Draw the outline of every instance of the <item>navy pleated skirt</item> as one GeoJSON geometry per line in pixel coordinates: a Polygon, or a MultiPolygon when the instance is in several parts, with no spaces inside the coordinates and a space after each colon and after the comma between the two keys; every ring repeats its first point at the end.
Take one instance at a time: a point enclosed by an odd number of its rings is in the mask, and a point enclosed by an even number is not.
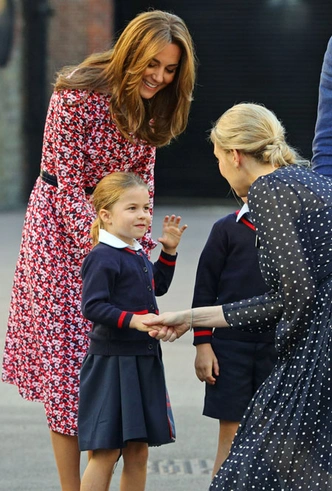
{"type": "Polygon", "coordinates": [[[145,442],[150,446],[157,446],[175,441],[175,430],[174,421],[165,383],[164,369],[161,357],[151,356],[113,356],[87,355],[82,366],[80,380],[80,393],[78,423],[78,434],[80,450],[113,449],[119,449],[125,447],[128,441],[140,441],[145,442]]]}

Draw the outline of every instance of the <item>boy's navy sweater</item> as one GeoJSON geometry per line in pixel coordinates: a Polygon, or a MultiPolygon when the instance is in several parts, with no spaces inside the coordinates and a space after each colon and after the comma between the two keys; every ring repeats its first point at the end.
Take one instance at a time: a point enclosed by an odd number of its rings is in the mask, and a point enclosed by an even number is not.
{"type": "Polygon", "coordinates": [[[159,342],[146,333],[128,327],[133,314],[159,313],[155,296],[160,296],[166,293],[172,280],[177,256],[174,256],[161,252],[158,260],[152,265],[142,250],[136,251],[129,248],[119,249],[103,243],[98,243],[83,262],[81,273],[83,281],[82,302],[82,311],[84,316],[93,322],[93,329],[89,336],[91,341],[88,353],[102,355],[157,355],[159,342]]]}
{"type": "MultiPolygon", "coordinates": [[[[243,217],[237,222],[237,213],[233,213],[219,220],[214,224],[205,246],[201,254],[197,270],[192,307],[197,307],[215,305],[223,305],[263,294],[269,290],[260,273],[257,249],[255,245],[256,241],[255,227],[243,217]]],[[[214,330],[206,328],[194,328],[194,345],[206,343],[211,343],[212,333],[214,337],[221,339],[229,339],[242,341],[265,342],[274,342],[274,325],[269,332],[259,333],[245,332],[237,329],[227,328],[218,328],[214,330]]]]}

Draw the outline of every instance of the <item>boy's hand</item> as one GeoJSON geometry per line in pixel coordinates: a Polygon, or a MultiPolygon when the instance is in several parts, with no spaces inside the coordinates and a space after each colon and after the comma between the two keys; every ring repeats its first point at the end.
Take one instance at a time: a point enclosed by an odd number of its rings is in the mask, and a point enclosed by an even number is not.
{"type": "Polygon", "coordinates": [[[164,252],[171,255],[176,255],[176,250],[182,236],[182,233],[187,229],[187,225],[180,226],[181,217],[173,215],[169,216],[168,215],[164,217],[163,226],[162,237],[158,238],[158,241],[162,244],[164,252]]]}
{"type": "Polygon", "coordinates": [[[210,343],[205,343],[196,346],[196,350],[195,367],[196,375],[200,381],[213,385],[216,383],[216,378],[219,374],[219,367],[218,360],[216,356],[210,343]]]}

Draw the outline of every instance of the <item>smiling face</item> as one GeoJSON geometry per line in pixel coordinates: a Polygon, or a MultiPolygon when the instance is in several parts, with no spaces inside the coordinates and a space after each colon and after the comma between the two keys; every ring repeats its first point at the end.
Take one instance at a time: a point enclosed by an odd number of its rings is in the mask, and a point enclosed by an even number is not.
{"type": "Polygon", "coordinates": [[[149,209],[150,208],[148,191],[145,187],[135,186],[123,192],[121,196],[112,206],[110,211],[106,210],[101,210],[100,214],[105,230],[106,230],[128,244],[133,245],[133,238],[138,239],[143,237],[151,223],[151,215],[149,209]]]}
{"type": "Polygon", "coordinates": [[[181,56],[181,48],[176,44],[170,43],[152,59],[143,74],[140,86],[140,96],[145,99],[150,99],[158,92],[163,89],[174,80],[177,68],[178,68],[181,56]]]}

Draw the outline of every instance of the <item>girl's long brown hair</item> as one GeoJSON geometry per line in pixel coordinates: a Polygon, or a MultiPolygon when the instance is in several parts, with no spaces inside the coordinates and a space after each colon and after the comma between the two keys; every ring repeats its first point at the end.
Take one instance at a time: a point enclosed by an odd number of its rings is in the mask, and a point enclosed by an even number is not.
{"type": "Polygon", "coordinates": [[[105,52],[91,55],[77,66],[65,67],[58,75],[55,85],[55,90],[76,89],[106,93],[111,95],[110,111],[121,133],[128,139],[139,138],[156,147],[164,146],[184,131],[187,125],[195,80],[196,61],[192,38],[183,20],[174,14],[158,10],[152,10],[138,15],[130,22],[120,36],[113,49],[105,52]],[[152,59],[170,43],[177,44],[181,50],[181,56],[180,63],[173,81],[150,100],[141,99],[139,88],[143,74],[152,59]]]}

